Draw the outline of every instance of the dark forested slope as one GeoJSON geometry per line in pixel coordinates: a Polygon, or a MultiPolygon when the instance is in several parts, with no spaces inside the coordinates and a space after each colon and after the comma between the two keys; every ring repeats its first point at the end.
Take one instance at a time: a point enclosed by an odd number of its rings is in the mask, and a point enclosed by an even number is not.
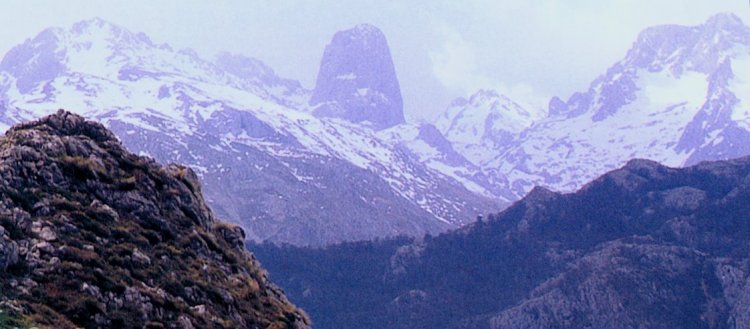
{"type": "Polygon", "coordinates": [[[324,328],[531,328],[548,327],[571,328],[593,327],[624,328],[639,326],[654,328],[712,328],[750,326],[750,157],[736,160],[704,163],[684,169],[672,169],[646,160],[633,160],[624,167],[604,175],[575,193],[561,194],[538,188],[508,209],[464,229],[416,241],[391,241],[342,245],[325,249],[308,249],[265,245],[253,247],[261,261],[294,302],[308,309],[313,320],[324,328]]]}

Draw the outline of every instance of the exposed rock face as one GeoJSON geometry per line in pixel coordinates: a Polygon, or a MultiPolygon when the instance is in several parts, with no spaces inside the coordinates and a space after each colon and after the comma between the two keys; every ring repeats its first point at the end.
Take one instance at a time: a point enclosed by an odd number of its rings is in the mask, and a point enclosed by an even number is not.
{"type": "Polygon", "coordinates": [[[11,128],[0,141],[0,301],[19,316],[44,327],[67,328],[307,328],[308,321],[303,313],[288,302],[281,291],[270,283],[255,258],[243,247],[244,232],[237,227],[217,221],[205,203],[197,177],[191,169],[177,165],[161,166],[151,159],[128,153],[110,131],[81,117],[61,110],[50,116],[11,128]]]}
{"type": "Polygon", "coordinates": [[[315,89],[310,100],[311,105],[316,106],[315,115],[341,118],[354,122],[370,121],[376,129],[387,128],[404,122],[402,97],[388,45],[384,34],[377,28],[371,25],[362,24],[350,29],[336,33],[331,42],[326,48],[322,59],[315,89]]]}
{"type": "Polygon", "coordinates": [[[577,261],[569,270],[547,282],[534,290],[530,299],[517,306],[505,311],[490,320],[492,328],[549,328],[553,327],[570,328],[623,328],[646,327],[650,328],[691,327],[702,322],[713,329],[728,326],[726,315],[711,317],[727,312],[726,303],[720,300],[722,294],[720,284],[716,278],[714,264],[707,262],[704,254],[688,248],[669,246],[647,241],[618,241],[608,244],[577,261]],[[705,305],[707,309],[702,309],[701,301],[714,300],[705,305]]]}

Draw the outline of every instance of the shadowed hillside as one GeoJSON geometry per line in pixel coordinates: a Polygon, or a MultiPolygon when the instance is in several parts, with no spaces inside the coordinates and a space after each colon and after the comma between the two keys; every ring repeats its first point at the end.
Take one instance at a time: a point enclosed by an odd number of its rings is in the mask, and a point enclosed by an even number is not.
{"type": "Polygon", "coordinates": [[[741,328],[750,325],[750,258],[750,157],[735,160],[704,163],[684,169],[669,168],[650,161],[636,160],[591,182],[576,193],[561,194],[538,188],[506,210],[463,229],[418,241],[390,241],[342,245],[321,249],[311,249],[265,245],[253,247],[274,278],[288,293],[291,299],[309,311],[313,320],[327,328],[627,328],[643,326],[650,328],[741,328]]]}

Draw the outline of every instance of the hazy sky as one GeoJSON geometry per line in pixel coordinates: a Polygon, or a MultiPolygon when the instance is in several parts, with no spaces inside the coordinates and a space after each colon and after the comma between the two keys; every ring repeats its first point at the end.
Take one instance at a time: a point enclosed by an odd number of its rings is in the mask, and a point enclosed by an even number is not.
{"type": "Polygon", "coordinates": [[[623,56],[641,30],[649,26],[670,23],[696,25],[718,12],[733,12],[750,23],[750,3],[746,0],[481,0],[368,1],[340,0],[313,1],[265,0],[231,1],[32,1],[4,1],[0,17],[0,53],[4,54],[10,48],[49,26],[68,26],[77,21],[99,17],[137,32],[145,32],[157,43],[167,42],[176,48],[191,47],[208,59],[221,50],[250,55],[267,63],[282,76],[300,80],[305,87],[313,87],[323,49],[335,32],[365,22],[379,26],[388,38],[402,89],[407,117],[416,120],[435,117],[453,98],[469,95],[479,88],[496,88],[520,101],[546,105],[550,96],[568,97],[572,92],[586,89],[590,81],[623,56]]]}

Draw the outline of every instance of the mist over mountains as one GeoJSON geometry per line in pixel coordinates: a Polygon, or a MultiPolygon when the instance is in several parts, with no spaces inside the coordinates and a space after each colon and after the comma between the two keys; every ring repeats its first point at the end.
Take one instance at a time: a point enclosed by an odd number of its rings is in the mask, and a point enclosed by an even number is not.
{"type": "Polygon", "coordinates": [[[747,154],[748,114],[744,109],[744,65],[748,60],[750,31],[735,15],[719,13],[700,26],[658,26],[644,31],[624,58],[591,83],[589,90],[578,92],[566,100],[553,97],[547,109],[528,108],[496,91],[484,90],[452,102],[433,124],[404,122],[402,95],[385,35],[374,26],[365,24],[337,33],[326,48],[314,90],[307,90],[296,81],[280,77],[259,60],[237,54],[221,53],[214,59],[203,59],[189,49],[177,50],[99,18],[81,22],[69,28],[50,28],[8,52],[0,63],[0,121],[5,127],[65,108],[105,123],[131,149],[164,163],[178,162],[193,166],[204,183],[208,201],[219,216],[244,226],[250,240],[319,245],[389,236],[445,232],[471,222],[479,215],[500,210],[541,184],[557,191],[573,191],[592,179],[638,156],[673,166],[691,165],[703,160],[725,159],[747,154]]]}
{"type": "Polygon", "coordinates": [[[63,327],[247,328],[381,328],[750,328],[750,106],[750,28],[733,14],[719,14],[696,26],[662,25],[643,30],[624,56],[579,92],[551,99],[546,108],[534,108],[494,90],[479,90],[434,111],[435,122],[407,122],[398,74],[386,36],[377,26],[362,24],[334,33],[322,56],[315,86],[310,90],[251,56],[222,52],[209,59],[99,18],[47,29],[11,49],[0,61],[0,178],[0,326],[35,324],[63,327]]]}
{"type": "MultiPolygon", "coordinates": [[[[77,23],[69,29],[51,28],[10,51],[0,64],[3,113],[0,119],[6,126],[45,115],[57,108],[66,108],[102,122],[114,131],[131,150],[154,157],[162,163],[179,162],[193,166],[203,180],[208,201],[219,216],[246,227],[249,239],[318,245],[347,240],[360,240],[401,234],[416,235],[447,230],[471,221],[479,214],[502,207],[503,203],[474,193],[458,180],[422,163],[416,155],[395,141],[380,136],[374,125],[379,119],[358,108],[362,104],[382,104],[383,127],[404,121],[396,74],[386,77],[379,72],[382,67],[393,69],[384,37],[375,27],[361,27],[333,38],[331,65],[362,54],[346,52],[370,52],[377,47],[373,58],[383,58],[378,67],[351,66],[350,80],[335,78],[347,72],[331,73],[322,69],[320,86],[313,91],[305,90],[296,82],[279,77],[259,61],[239,55],[221,54],[214,60],[204,60],[191,50],[175,50],[165,44],[157,45],[147,37],[99,19],[77,23]],[[345,110],[340,117],[307,104],[313,96],[326,104],[345,110]],[[338,44],[351,38],[347,34],[359,38],[359,46],[350,49],[338,44]],[[368,123],[357,124],[347,113],[366,116],[368,123]],[[350,87],[339,87],[334,81],[348,81],[350,87]],[[346,92],[358,93],[345,100],[346,92]]],[[[404,130],[416,130],[412,126],[403,125],[404,130]]]]}
{"type": "Polygon", "coordinates": [[[748,59],[750,30],[733,14],[718,14],[699,26],[657,26],[643,31],[625,57],[592,82],[588,90],[574,94],[567,100],[552,98],[546,111],[520,108],[506,97],[481,92],[464,101],[455,102],[441,117],[438,125],[459,152],[480,166],[495,181],[519,197],[524,195],[535,186],[546,186],[558,191],[573,191],[588,181],[634,158],[646,158],[673,166],[692,165],[704,160],[728,159],[748,154],[746,121],[748,117],[743,100],[748,98],[744,84],[747,76],[745,68],[748,59]]]}

